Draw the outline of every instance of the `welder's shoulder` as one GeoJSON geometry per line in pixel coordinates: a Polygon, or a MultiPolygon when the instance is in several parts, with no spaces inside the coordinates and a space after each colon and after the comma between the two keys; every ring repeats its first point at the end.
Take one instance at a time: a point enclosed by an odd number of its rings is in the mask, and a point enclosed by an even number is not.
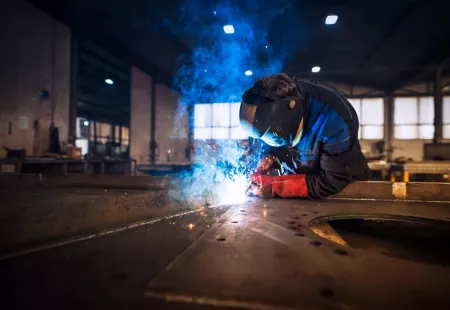
{"type": "Polygon", "coordinates": [[[335,113],[331,113],[329,117],[321,138],[322,146],[322,150],[329,154],[333,155],[341,153],[347,151],[350,147],[352,139],[352,135],[348,125],[342,118],[339,114],[335,113]]]}

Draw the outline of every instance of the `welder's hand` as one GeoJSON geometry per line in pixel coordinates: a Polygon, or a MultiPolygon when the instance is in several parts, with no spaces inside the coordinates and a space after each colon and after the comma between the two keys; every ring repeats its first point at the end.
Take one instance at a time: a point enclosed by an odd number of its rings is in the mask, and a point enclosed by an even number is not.
{"type": "Polygon", "coordinates": [[[254,195],[265,198],[277,197],[308,197],[308,190],[306,180],[306,176],[303,174],[298,174],[270,177],[272,176],[263,175],[259,173],[254,173],[250,175],[250,188],[249,192],[254,195]]]}
{"type": "Polygon", "coordinates": [[[249,193],[255,196],[258,196],[264,198],[269,198],[273,197],[272,190],[272,177],[260,174],[261,173],[252,173],[249,177],[249,183],[250,181],[249,188],[249,193]]]}
{"type": "Polygon", "coordinates": [[[261,172],[269,170],[273,165],[274,163],[275,157],[271,154],[266,154],[260,161],[257,166],[256,171],[257,172],[261,172]]]}

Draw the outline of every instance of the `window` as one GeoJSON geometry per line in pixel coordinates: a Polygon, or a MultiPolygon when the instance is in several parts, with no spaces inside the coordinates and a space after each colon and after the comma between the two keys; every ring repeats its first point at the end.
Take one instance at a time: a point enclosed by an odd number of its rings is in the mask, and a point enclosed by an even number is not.
{"type": "Polygon", "coordinates": [[[358,116],[360,127],[358,138],[368,140],[374,140],[383,139],[384,135],[384,103],[383,98],[370,98],[365,99],[348,99],[354,108],[358,116]]]}
{"type": "Polygon", "coordinates": [[[129,128],[127,127],[122,126],[122,142],[121,140],[122,145],[127,146],[129,145],[129,128]]]}
{"type": "Polygon", "coordinates": [[[243,140],[248,138],[241,130],[239,126],[239,111],[240,103],[215,103],[213,104],[196,104],[194,107],[194,139],[199,140],[219,140],[230,139],[243,140]]]}
{"type": "Polygon", "coordinates": [[[443,100],[443,138],[446,139],[450,139],[450,97],[444,97],[443,100]]]}
{"type": "Polygon", "coordinates": [[[394,109],[394,137],[397,139],[432,139],[434,134],[434,101],[432,97],[407,97],[405,98],[395,98],[394,109]]]}

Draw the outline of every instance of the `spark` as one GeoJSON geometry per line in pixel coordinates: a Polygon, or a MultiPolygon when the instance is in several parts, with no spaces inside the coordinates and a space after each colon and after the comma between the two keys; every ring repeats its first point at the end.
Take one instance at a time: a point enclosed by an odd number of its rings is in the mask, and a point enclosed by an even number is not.
{"type": "Polygon", "coordinates": [[[196,226],[195,225],[191,223],[188,225],[188,229],[190,230],[194,230],[192,229],[196,226]]]}
{"type": "Polygon", "coordinates": [[[246,150],[234,141],[225,140],[220,142],[216,141],[217,145],[202,144],[202,152],[196,155],[194,168],[190,175],[186,175],[180,178],[181,184],[177,187],[182,189],[182,195],[195,204],[207,206],[212,205],[221,205],[236,204],[244,202],[247,198],[245,191],[248,183],[248,163],[244,160],[246,150]]]}

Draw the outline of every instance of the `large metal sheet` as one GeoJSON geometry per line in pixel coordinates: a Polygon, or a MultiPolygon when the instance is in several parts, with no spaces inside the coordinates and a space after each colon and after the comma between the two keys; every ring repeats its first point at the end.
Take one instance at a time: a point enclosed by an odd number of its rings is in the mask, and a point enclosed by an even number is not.
{"type": "Polygon", "coordinates": [[[383,307],[405,309],[448,309],[450,305],[450,267],[446,266],[402,259],[337,244],[317,235],[310,229],[309,224],[327,219],[365,216],[371,218],[388,218],[399,215],[449,221],[450,215],[450,205],[443,203],[423,203],[351,201],[264,200],[256,199],[243,206],[234,206],[215,224],[160,274],[149,283],[145,295],[150,298],[159,298],[167,301],[253,309],[379,309],[383,307]]]}

